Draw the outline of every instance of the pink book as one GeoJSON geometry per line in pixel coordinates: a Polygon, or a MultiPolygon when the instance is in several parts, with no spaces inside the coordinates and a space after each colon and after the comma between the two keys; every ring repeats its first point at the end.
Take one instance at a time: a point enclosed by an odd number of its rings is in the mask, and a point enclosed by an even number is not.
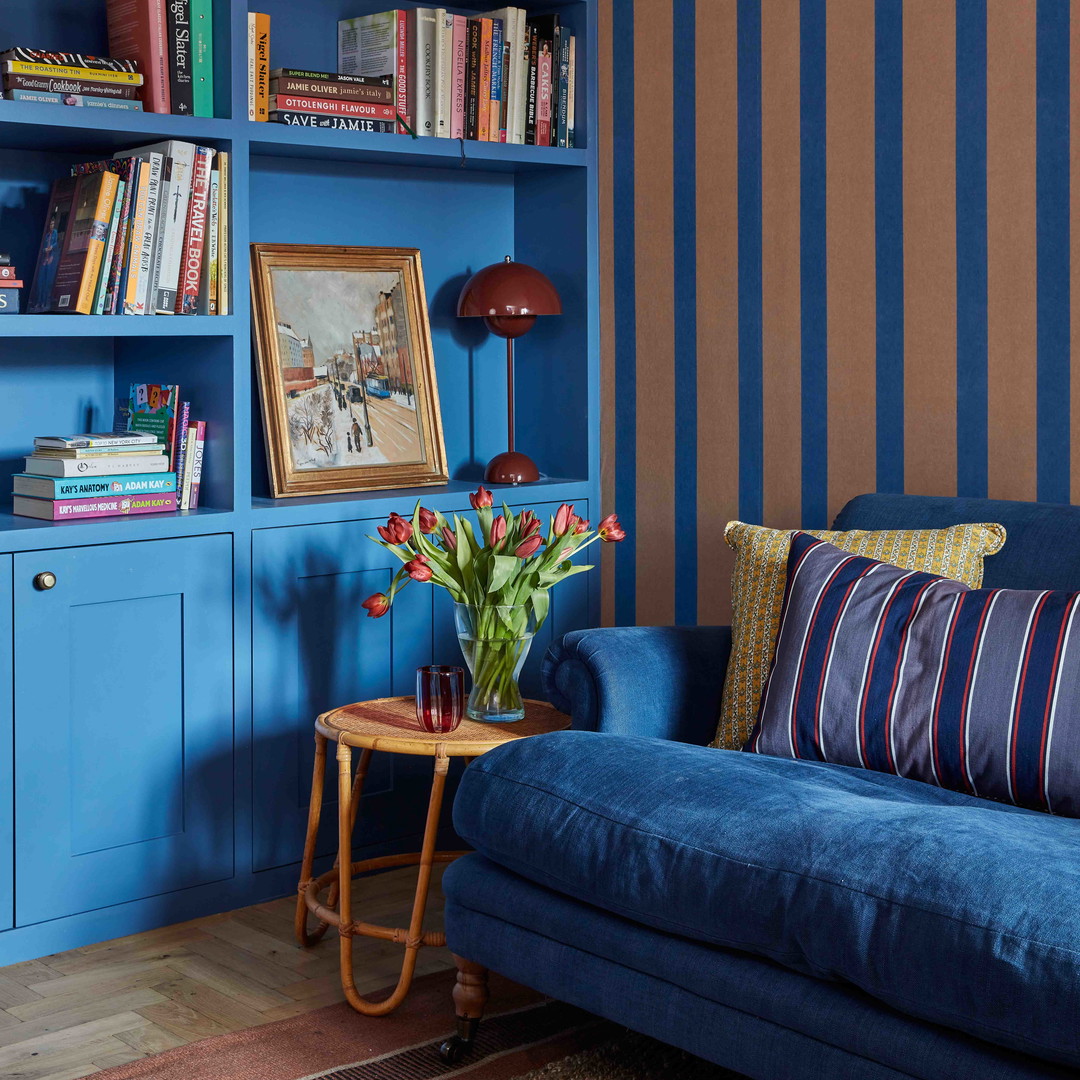
{"type": "Polygon", "coordinates": [[[109,55],[114,58],[136,61],[144,79],[140,94],[144,110],[156,113],[171,113],[170,85],[170,62],[167,48],[166,5],[159,0],[106,0],[109,55]]]}
{"type": "Polygon", "coordinates": [[[13,514],[55,521],[117,516],[174,511],[177,507],[176,492],[139,495],[126,495],[81,499],[54,500],[25,496],[15,496],[13,502],[13,514]]]}
{"type": "Polygon", "coordinates": [[[459,15],[453,15],[452,42],[451,111],[450,138],[465,138],[465,109],[467,66],[467,17],[459,15]]]}
{"type": "Polygon", "coordinates": [[[195,428],[191,475],[190,498],[188,508],[193,509],[198,508],[201,486],[201,478],[203,469],[205,442],[205,432],[206,424],[201,420],[191,426],[195,428]]]}
{"type": "Polygon", "coordinates": [[[537,83],[536,145],[550,146],[552,110],[552,59],[549,42],[545,41],[541,43],[541,51],[538,58],[537,83]]]}

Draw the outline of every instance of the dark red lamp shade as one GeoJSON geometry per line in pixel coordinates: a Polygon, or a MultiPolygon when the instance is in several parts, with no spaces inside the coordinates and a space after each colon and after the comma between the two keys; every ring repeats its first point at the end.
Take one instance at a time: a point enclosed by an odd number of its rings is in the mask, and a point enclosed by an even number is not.
{"type": "Polygon", "coordinates": [[[503,262],[490,265],[475,273],[465,284],[458,299],[458,317],[482,317],[491,331],[507,340],[508,449],[491,460],[486,469],[485,480],[490,483],[524,483],[539,480],[539,469],[529,457],[515,450],[513,368],[513,340],[530,330],[538,316],[563,314],[560,298],[552,282],[538,269],[513,261],[508,255],[503,262]]]}

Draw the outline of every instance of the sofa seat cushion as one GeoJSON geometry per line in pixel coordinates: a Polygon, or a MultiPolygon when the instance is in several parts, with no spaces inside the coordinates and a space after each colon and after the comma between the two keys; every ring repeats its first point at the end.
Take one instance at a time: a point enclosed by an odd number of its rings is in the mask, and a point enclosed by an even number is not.
{"type": "Polygon", "coordinates": [[[482,756],[467,769],[454,808],[454,823],[461,836],[485,856],[533,881],[643,924],[689,938],[765,956],[800,973],[846,981],[904,1012],[1031,1053],[1080,1063],[1080,824],[885,774],[820,763],[669,744],[657,740],[583,732],[566,732],[512,743],[482,756]]]}

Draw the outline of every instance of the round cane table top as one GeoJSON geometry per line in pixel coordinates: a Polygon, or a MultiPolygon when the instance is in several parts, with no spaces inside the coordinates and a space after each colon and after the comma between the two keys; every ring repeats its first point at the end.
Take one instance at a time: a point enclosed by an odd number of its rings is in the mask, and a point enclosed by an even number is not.
{"type": "Polygon", "coordinates": [[[543,701],[525,700],[525,718],[507,723],[484,723],[465,717],[454,731],[446,733],[429,733],[421,728],[416,718],[415,700],[412,696],[384,698],[350,704],[320,715],[316,721],[316,729],[329,739],[355,747],[394,753],[440,757],[476,757],[502,744],[522,738],[567,729],[572,720],[543,701]]]}

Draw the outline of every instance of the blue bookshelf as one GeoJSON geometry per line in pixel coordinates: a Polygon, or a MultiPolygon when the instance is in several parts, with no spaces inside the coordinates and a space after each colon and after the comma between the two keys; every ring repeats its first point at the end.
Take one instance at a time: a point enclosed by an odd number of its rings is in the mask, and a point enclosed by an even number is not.
{"type": "MultiPolygon", "coordinates": [[[[385,620],[366,620],[356,600],[385,585],[393,569],[364,537],[392,510],[410,511],[417,499],[446,513],[466,512],[486,461],[505,446],[505,347],[476,321],[455,318],[456,295],[471,272],[508,254],[544,269],[562,293],[564,316],[542,320],[517,346],[517,440],[547,474],[535,485],[496,490],[496,499],[550,513],[565,500],[595,520],[600,516],[596,106],[597,0],[525,5],[532,15],[556,10],[578,37],[577,146],[574,150],[290,128],[246,119],[246,17],[249,6],[271,15],[271,65],[333,70],[337,19],[385,9],[384,0],[215,0],[215,118],[108,112],[0,100],[0,221],[0,243],[27,277],[34,265],[50,184],[74,163],[169,137],[197,141],[231,152],[232,313],[224,317],[0,315],[0,641],[9,646],[0,665],[0,787],[15,792],[11,812],[0,812],[0,965],[285,894],[295,889],[300,850],[293,842],[297,804],[305,804],[312,722],[316,713],[348,700],[411,692],[414,667],[423,661],[460,662],[444,599],[417,585],[385,620]],[[253,362],[247,250],[250,242],[413,246],[421,249],[451,481],[440,487],[278,500],[270,499],[253,362]],[[36,434],[110,424],[115,397],[132,381],[177,381],[209,429],[202,505],[196,512],[85,522],[45,523],[11,514],[10,482],[36,434]],[[45,752],[70,792],[40,786],[36,754],[45,752]],[[107,895],[79,867],[89,854],[111,876],[107,895]],[[34,588],[37,573],[57,573],[54,590],[34,588]],[[137,630],[125,645],[119,627],[154,627],[146,642],[137,630]],[[46,720],[55,736],[42,745],[38,729],[46,720]],[[42,907],[42,891],[63,897],[42,907]]],[[[6,41],[67,51],[107,53],[104,0],[9,0],[2,14],[6,41]]],[[[367,847],[361,819],[357,857],[414,849],[423,824],[413,812],[429,779],[419,763],[397,762],[382,772],[367,847]]],[[[599,572],[566,582],[526,670],[534,693],[545,643],[559,633],[599,621],[599,572]]],[[[472,15],[492,5],[482,0],[447,9],[472,15]]]]}

